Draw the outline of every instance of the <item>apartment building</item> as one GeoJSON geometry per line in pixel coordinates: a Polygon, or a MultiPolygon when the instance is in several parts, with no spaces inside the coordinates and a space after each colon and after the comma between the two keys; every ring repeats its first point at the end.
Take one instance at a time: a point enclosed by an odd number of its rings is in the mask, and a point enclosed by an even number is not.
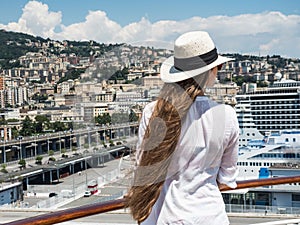
{"type": "Polygon", "coordinates": [[[162,87],[164,83],[160,78],[158,74],[156,74],[152,75],[146,76],[142,78],[142,86],[143,86],[148,89],[152,88],[161,87],[162,87]]]}

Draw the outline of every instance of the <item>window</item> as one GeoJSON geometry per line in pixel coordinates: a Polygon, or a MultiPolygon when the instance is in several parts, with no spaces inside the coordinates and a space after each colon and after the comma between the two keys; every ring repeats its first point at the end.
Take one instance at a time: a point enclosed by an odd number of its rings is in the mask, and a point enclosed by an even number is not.
{"type": "Polygon", "coordinates": [[[292,194],[292,201],[300,201],[300,194],[292,194]]]}

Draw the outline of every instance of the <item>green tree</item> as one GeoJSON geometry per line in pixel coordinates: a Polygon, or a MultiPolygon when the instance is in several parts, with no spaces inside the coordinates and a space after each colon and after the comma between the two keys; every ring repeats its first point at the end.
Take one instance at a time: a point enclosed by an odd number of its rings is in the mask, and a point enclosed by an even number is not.
{"type": "Polygon", "coordinates": [[[7,119],[7,122],[10,123],[19,122],[19,119],[11,118],[13,119],[7,119]]]}
{"type": "Polygon", "coordinates": [[[131,109],[129,116],[129,122],[134,122],[138,121],[138,117],[135,112],[131,109]]]}
{"type": "Polygon", "coordinates": [[[48,127],[46,126],[48,126],[50,122],[48,118],[44,115],[37,115],[35,118],[35,125],[34,123],[35,128],[35,132],[37,133],[41,133],[43,132],[45,127],[47,127],[46,130],[48,127]]]}
{"type": "Polygon", "coordinates": [[[35,163],[41,165],[42,163],[43,156],[39,155],[37,157],[36,155],[35,161],[36,159],[35,163]]]}
{"type": "Polygon", "coordinates": [[[101,115],[97,115],[99,116],[95,117],[95,121],[96,123],[101,125],[103,124],[107,124],[111,123],[111,115],[110,117],[109,113],[105,113],[101,115]]]}
{"type": "Polygon", "coordinates": [[[5,168],[7,167],[6,164],[2,164],[1,166],[1,170],[0,171],[3,173],[8,173],[7,169],[5,168]]]}
{"type": "Polygon", "coordinates": [[[77,69],[71,68],[73,69],[69,69],[64,77],[60,78],[60,79],[57,83],[57,84],[61,83],[70,79],[72,80],[79,79],[81,74],[85,72],[85,69],[77,69]]]}
{"type": "Polygon", "coordinates": [[[68,129],[65,124],[65,123],[59,121],[55,121],[55,122],[51,124],[51,129],[55,131],[55,132],[67,130],[68,129]]]}
{"type": "Polygon", "coordinates": [[[0,118],[0,125],[7,125],[7,121],[3,118],[0,118]]]}
{"type": "Polygon", "coordinates": [[[49,151],[49,156],[53,156],[54,155],[54,151],[52,150],[49,151]]]}
{"type": "Polygon", "coordinates": [[[28,117],[30,116],[26,116],[23,122],[22,123],[21,127],[22,125],[22,127],[20,131],[20,135],[24,136],[28,136],[32,135],[35,131],[34,125],[32,120],[28,117]]]}
{"type": "Polygon", "coordinates": [[[257,83],[257,87],[267,87],[268,85],[268,83],[264,81],[260,81],[258,82],[257,83]]]}
{"type": "Polygon", "coordinates": [[[109,140],[109,144],[110,142],[109,146],[111,147],[115,146],[115,145],[112,140],[109,140]]]}
{"type": "Polygon", "coordinates": [[[26,163],[25,159],[20,159],[18,163],[20,165],[21,169],[26,168],[26,163]]]}
{"type": "Polygon", "coordinates": [[[17,128],[16,127],[15,125],[13,128],[12,126],[11,132],[13,140],[14,139],[19,136],[19,132],[17,128]]]}
{"type": "Polygon", "coordinates": [[[125,67],[121,70],[118,70],[113,74],[112,75],[109,79],[110,80],[114,80],[116,82],[118,80],[127,80],[127,76],[129,73],[129,71],[127,67],[125,67]]]}
{"type": "Polygon", "coordinates": [[[35,93],[32,97],[32,99],[36,101],[37,102],[44,102],[48,99],[48,95],[46,94],[39,95],[41,94],[39,93],[35,93]]]}

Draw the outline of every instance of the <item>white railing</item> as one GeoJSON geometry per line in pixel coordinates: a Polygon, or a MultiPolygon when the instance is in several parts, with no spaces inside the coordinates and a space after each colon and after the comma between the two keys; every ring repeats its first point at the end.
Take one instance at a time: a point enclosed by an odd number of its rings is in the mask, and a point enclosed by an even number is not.
{"type": "Polygon", "coordinates": [[[287,207],[271,206],[251,205],[228,204],[227,204],[225,205],[226,209],[226,212],[229,213],[254,213],[264,215],[277,215],[279,214],[300,216],[300,207],[287,207]]]}
{"type": "MultiPolygon", "coordinates": [[[[39,201],[34,206],[30,206],[25,202],[21,202],[9,204],[2,205],[0,208],[5,209],[14,208],[18,208],[23,209],[21,208],[44,209],[56,209],[84,196],[83,195],[87,187],[85,183],[83,183],[80,185],[76,184],[76,188],[72,185],[60,185],[60,187],[56,187],[55,191],[57,194],[55,197],[48,198],[50,191],[48,187],[44,187],[40,186],[34,188],[34,192],[28,193],[27,194],[35,195],[37,197],[47,197],[47,199],[39,201]],[[69,196],[61,192],[63,190],[70,190],[69,196]]],[[[124,175],[119,169],[115,169],[103,175],[101,175],[96,178],[98,182],[98,189],[109,183],[114,181],[124,175]]],[[[126,193],[121,192],[103,199],[103,200],[111,200],[116,199],[120,197],[126,193]]]]}
{"type": "MultiPolygon", "coordinates": [[[[34,206],[30,207],[33,208],[57,208],[67,204],[83,196],[85,191],[86,191],[86,184],[81,184],[83,185],[77,186],[74,188],[74,192],[73,194],[69,196],[65,196],[61,193],[60,193],[56,196],[39,202],[34,206]]],[[[105,185],[113,181],[119,177],[121,175],[119,169],[114,169],[116,170],[111,171],[104,175],[97,177],[98,183],[99,184],[98,188],[100,188],[105,185]]],[[[73,190],[73,186],[71,185],[64,185],[60,188],[63,190],[73,190]]]]}

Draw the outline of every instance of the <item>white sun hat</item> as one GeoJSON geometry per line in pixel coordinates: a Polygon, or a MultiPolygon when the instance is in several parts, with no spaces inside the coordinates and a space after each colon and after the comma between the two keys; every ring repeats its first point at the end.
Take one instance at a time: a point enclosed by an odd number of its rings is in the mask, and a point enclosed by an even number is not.
{"type": "Polygon", "coordinates": [[[175,40],[174,49],[174,55],[165,60],[162,65],[160,71],[161,80],[167,83],[171,83],[180,81],[185,80],[190,78],[201,74],[211,69],[228,61],[235,60],[232,58],[224,57],[218,54],[215,45],[213,41],[207,32],[203,31],[193,31],[184,34],[180,36],[175,40]]]}

